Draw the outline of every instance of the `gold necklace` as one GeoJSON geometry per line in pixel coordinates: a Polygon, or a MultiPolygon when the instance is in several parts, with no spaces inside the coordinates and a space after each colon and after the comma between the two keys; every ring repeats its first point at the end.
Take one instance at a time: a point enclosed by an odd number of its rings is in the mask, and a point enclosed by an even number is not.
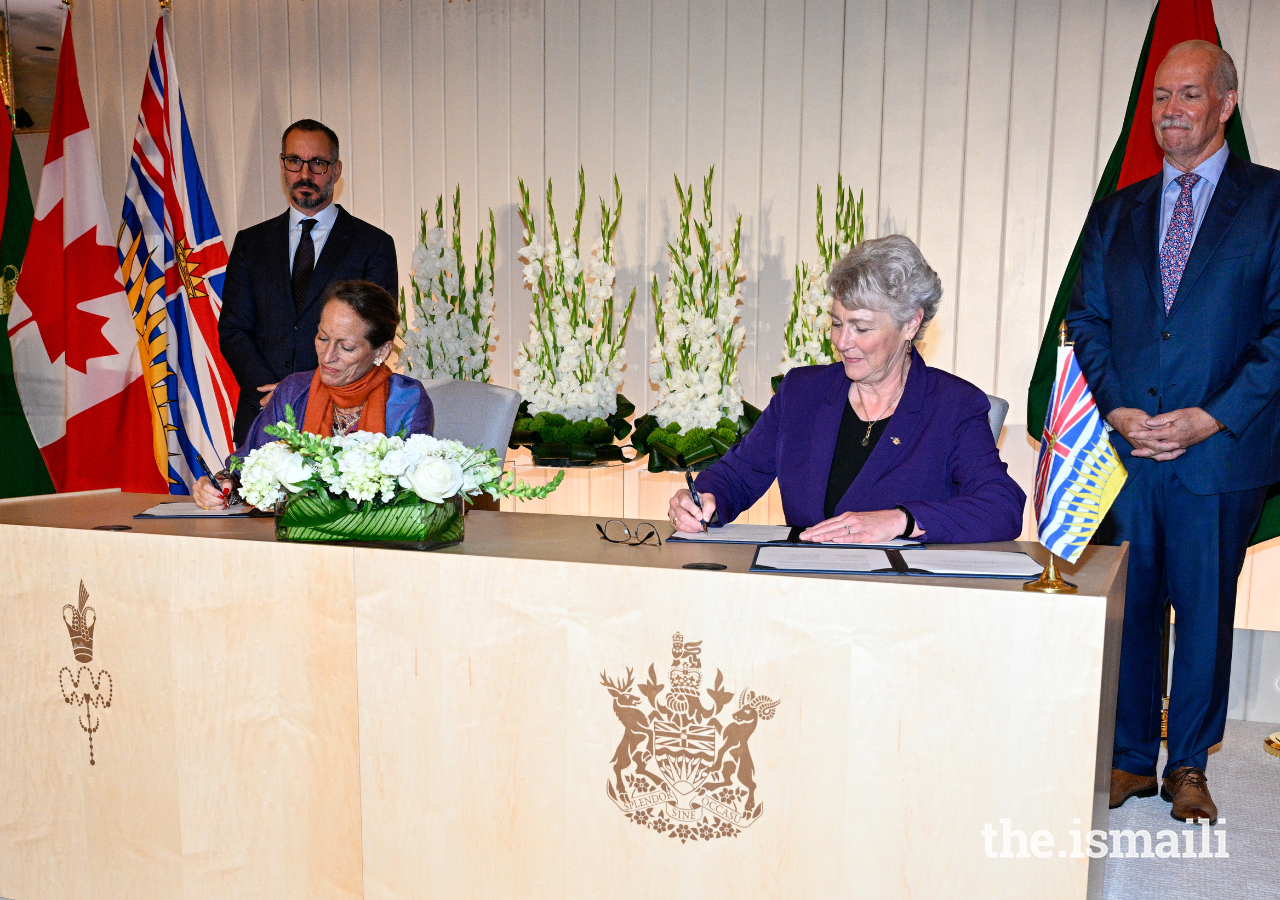
{"type": "MultiPolygon", "coordinates": [[[[868,446],[874,425],[879,421],[887,417],[895,407],[905,388],[905,384],[910,358],[909,354],[904,367],[902,384],[894,398],[880,417],[868,423],[866,432],[860,443],[864,447],[868,446]]],[[[855,381],[854,383],[857,394],[864,411],[869,415],[869,410],[862,396],[859,383],[855,381]]]]}

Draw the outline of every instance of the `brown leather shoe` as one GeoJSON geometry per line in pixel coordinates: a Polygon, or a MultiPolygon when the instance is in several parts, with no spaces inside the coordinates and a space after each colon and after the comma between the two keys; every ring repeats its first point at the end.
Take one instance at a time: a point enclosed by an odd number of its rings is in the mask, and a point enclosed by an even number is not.
{"type": "Polygon", "coordinates": [[[1144,776],[1133,774],[1113,767],[1111,773],[1109,806],[1113,809],[1120,807],[1125,801],[1134,795],[1144,799],[1156,795],[1158,789],[1157,780],[1154,775],[1144,776]]]}
{"type": "Polygon", "coordinates": [[[1218,811],[1210,795],[1204,770],[1193,767],[1180,767],[1165,775],[1161,788],[1161,798],[1172,802],[1171,817],[1184,822],[1207,819],[1211,825],[1216,823],[1218,811]]]}

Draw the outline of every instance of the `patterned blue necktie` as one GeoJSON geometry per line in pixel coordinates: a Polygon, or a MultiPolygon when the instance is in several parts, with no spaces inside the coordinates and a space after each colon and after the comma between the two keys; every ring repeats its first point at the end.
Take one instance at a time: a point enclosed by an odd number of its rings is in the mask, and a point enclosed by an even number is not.
{"type": "Polygon", "coordinates": [[[1180,192],[1174,206],[1160,253],[1160,267],[1166,315],[1170,312],[1190,252],[1194,233],[1194,208],[1192,202],[1192,190],[1202,176],[1192,173],[1186,173],[1173,180],[1180,186],[1180,192]]]}

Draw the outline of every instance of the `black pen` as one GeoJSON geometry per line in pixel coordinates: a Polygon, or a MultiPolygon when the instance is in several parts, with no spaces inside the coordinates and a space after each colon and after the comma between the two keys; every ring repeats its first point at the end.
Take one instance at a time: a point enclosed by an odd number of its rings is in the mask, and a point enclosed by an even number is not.
{"type": "Polygon", "coordinates": [[[224,508],[229,508],[228,492],[220,488],[212,471],[203,458],[201,454],[196,452],[196,461],[209,479],[214,488],[222,491],[224,500],[224,508]]]}
{"type": "MultiPolygon", "coordinates": [[[[693,501],[701,513],[702,510],[702,502],[699,493],[694,484],[694,480],[690,472],[686,470],[684,474],[693,501]]],[[[702,530],[704,534],[707,533],[707,523],[704,519],[702,522],[702,530]]]]}

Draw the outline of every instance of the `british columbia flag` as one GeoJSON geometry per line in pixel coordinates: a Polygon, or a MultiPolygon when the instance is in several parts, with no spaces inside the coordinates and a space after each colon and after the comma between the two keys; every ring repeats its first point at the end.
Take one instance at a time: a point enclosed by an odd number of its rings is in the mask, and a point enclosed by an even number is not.
{"type": "Polygon", "coordinates": [[[144,83],[118,242],[118,255],[151,397],[156,462],[174,494],[185,494],[202,472],[196,460],[197,453],[215,467],[232,451],[231,429],[239,388],[219,350],[217,331],[227,254],[204,184],[182,104],[166,11],[159,18],[144,83]]]}
{"type": "Polygon", "coordinates": [[[1091,539],[1126,479],[1126,472],[1110,443],[1108,434],[1075,356],[1073,346],[1058,348],[1057,372],[1045,424],[1036,474],[1034,500],[1040,541],[1050,551],[1069,562],[1075,562],[1091,539]]]}

